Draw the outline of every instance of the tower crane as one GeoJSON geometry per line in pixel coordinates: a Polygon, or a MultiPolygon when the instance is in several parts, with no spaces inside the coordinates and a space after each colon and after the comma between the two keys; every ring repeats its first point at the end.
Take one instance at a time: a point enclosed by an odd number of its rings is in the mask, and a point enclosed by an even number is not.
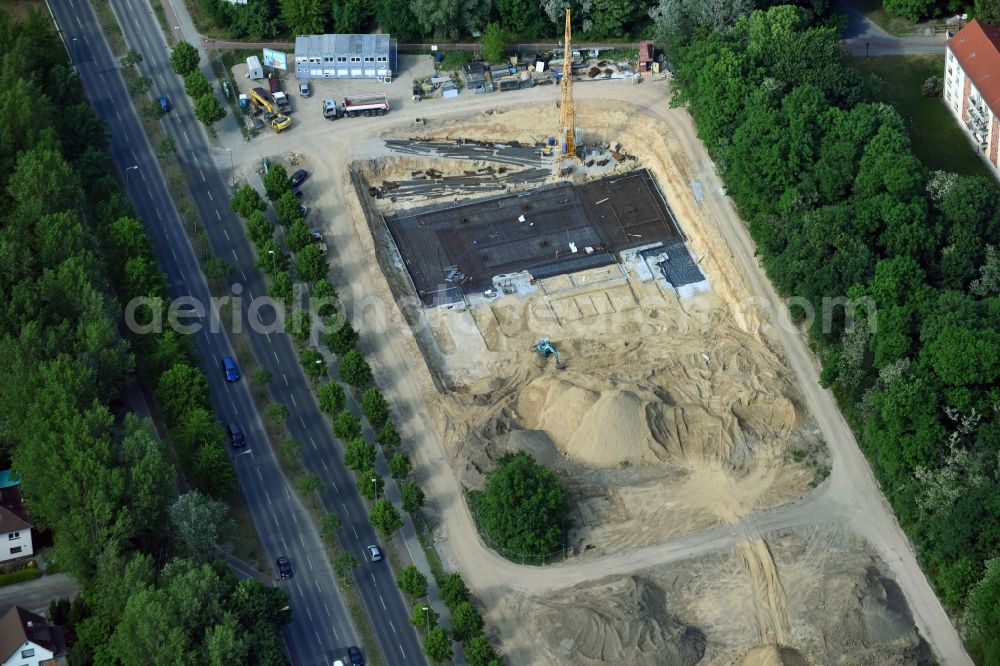
{"type": "Polygon", "coordinates": [[[560,121],[560,132],[562,140],[562,152],[557,161],[576,157],[576,139],[575,116],[572,87],[571,18],[570,11],[567,7],[565,17],[564,50],[563,70],[561,80],[560,121]]]}

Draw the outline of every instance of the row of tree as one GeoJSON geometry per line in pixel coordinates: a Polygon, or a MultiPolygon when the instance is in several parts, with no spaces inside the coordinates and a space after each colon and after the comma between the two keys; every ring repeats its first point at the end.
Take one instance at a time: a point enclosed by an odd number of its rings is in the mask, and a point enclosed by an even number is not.
{"type": "Polygon", "coordinates": [[[225,116],[226,111],[213,92],[210,84],[202,72],[198,69],[200,61],[200,53],[190,44],[181,40],[172,49],[169,61],[174,72],[184,80],[185,93],[194,100],[194,114],[205,126],[209,127],[225,116]]]}
{"type": "MultiPolygon", "coordinates": [[[[369,501],[369,521],[388,540],[404,525],[399,509],[385,496],[385,481],[376,468],[379,449],[386,460],[390,476],[400,484],[402,509],[416,518],[425,503],[425,493],[412,477],[413,467],[391,417],[391,405],[375,385],[371,368],[357,346],[361,336],[340,309],[336,291],[326,277],[328,266],[304,220],[302,207],[292,192],[286,169],[280,165],[271,165],[262,180],[266,196],[283,231],[280,238],[266,214],[267,202],[249,184],[235,191],[230,207],[245,220],[247,234],[257,249],[258,265],[268,278],[269,293],[289,307],[292,303],[294,281],[307,286],[310,299],[308,309],[293,309],[285,318],[285,331],[300,348],[300,363],[314,384],[317,401],[322,412],[330,419],[334,433],[344,444],[344,465],[354,472],[359,493],[369,501]],[[323,323],[320,341],[337,359],[337,374],[343,383],[331,379],[322,354],[308,346],[317,318],[323,323]],[[347,409],[347,389],[355,393],[360,404],[362,415],[375,434],[374,442],[365,439],[361,420],[347,409]],[[292,261],[285,250],[293,252],[292,261]]],[[[423,650],[434,663],[445,663],[453,658],[452,639],[462,643],[467,662],[475,666],[498,666],[498,656],[483,633],[484,621],[470,602],[467,590],[458,574],[451,574],[438,581],[444,585],[461,585],[461,597],[452,610],[451,632],[437,625],[437,615],[425,600],[416,604],[412,621],[417,627],[427,627],[423,650]]],[[[413,599],[427,596],[428,582],[413,565],[399,572],[399,587],[413,599]]],[[[320,522],[321,536],[334,548],[338,545],[341,520],[334,514],[326,514],[320,522]]],[[[348,552],[338,554],[334,566],[343,584],[351,584],[350,576],[358,561],[348,552]]],[[[325,492],[321,482],[307,485],[308,493],[325,492]]],[[[291,446],[288,450],[297,456],[301,447],[291,446]]],[[[276,419],[288,418],[285,410],[276,419]]]]}
{"type": "MultiPolygon", "coordinates": [[[[669,20],[660,24],[676,69],[672,104],[686,104],[750,231],[767,272],[778,289],[821,312],[824,299],[852,298],[855,320],[815,318],[810,329],[823,361],[822,381],[834,389],[885,492],[947,607],[964,614],[969,646],[981,664],[1000,661],[1000,566],[986,564],[1000,552],[1000,254],[1000,192],[991,180],[926,170],[912,153],[904,122],[892,107],[872,102],[873,84],[843,59],[835,29],[817,22],[817,15],[789,5],[740,15],[713,30],[678,32],[669,20]]],[[[795,307],[792,314],[804,318],[807,308],[795,307]]]]}
{"type": "Polygon", "coordinates": [[[48,17],[32,11],[22,22],[0,13],[0,104],[6,111],[0,138],[0,188],[9,196],[0,213],[0,244],[4,258],[0,279],[4,316],[0,325],[0,415],[0,458],[23,475],[22,490],[36,528],[50,532],[56,561],[79,583],[83,593],[71,604],[54,604],[53,619],[65,623],[72,641],[72,663],[164,664],[177,662],[282,664],[286,661],[278,628],[288,620],[285,594],[251,581],[238,582],[215,557],[217,543],[228,524],[225,505],[195,490],[177,497],[175,461],[190,473],[193,486],[221,497],[232,489],[232,473],[201,387],[205,384],[187,343],[171,332],[123,337],[118,326],[123,304],[134,297],[165,299],[168,284],[106,158],[110,135],[88,104],[65,59],[65,51],[48,17]],[[173,434],[199,409],[205,417],[189,439],[178,438],[176,453],[145,423],[128,413],[123,402],[137,362],[163,402],[163,415],[173,434]]]}

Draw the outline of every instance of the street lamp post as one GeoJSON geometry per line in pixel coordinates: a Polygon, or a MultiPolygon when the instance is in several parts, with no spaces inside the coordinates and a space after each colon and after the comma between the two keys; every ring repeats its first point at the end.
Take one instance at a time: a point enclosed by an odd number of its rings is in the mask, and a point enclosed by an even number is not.
{"type": "Polygon", "coordinates": [[[425,612],[426,624],[426,634],[429,635],[429,607],[427,606],[423,606],[423,611],[425,612]]]}
{"type": "Polygon", "coordinates": [[[377,485],[377,477],[372,477],[373,491],[373,493],[376,500],[378,497],[378,493],[379,493],[377,485]]]}
{"type": "Polygon", "coordinates": [[[273,271],[276,275],[277,272],[276,267],[276,255],[274,250],[268,250],[269,254],[272,258],[272,265],[273,271]]]}
{"type": "Polygon", "coordinates": [[[229,154],[230,158],[231,184],[231,191],[235,189],[235,178],[233,157],[232,153],[232,149],[227,147],[226,150],[229,154]]]}
{"type": "Polygon", "coordinates": [[[126,190],[128,189],[129,185],[129,171],[134,170],[138,170],[140,166],[136,165],[126,167],[125,171],[126,175],[126,190]]]}

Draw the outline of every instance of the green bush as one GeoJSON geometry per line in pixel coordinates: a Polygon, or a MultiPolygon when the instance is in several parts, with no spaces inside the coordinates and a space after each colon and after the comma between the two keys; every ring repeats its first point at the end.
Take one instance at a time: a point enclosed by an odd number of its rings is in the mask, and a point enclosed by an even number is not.
{"type": "Polygon", "coordinates": [[[40,574],[37,568],[27,568],[22,570],[1,574],[0,575],[0,587],[14,584],[38,578],[40,574]]]}

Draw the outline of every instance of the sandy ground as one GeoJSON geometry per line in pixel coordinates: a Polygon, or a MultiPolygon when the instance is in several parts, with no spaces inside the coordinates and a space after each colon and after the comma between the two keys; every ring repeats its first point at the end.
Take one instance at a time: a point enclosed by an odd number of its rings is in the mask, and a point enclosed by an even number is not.
{"type": "Polygon", "coordinates": [[[842,558],[861,558],[870,542],[886,580],[896,579],[917,626],[944,664],[970,664],[954,629],[923,576],[831,397],[817,386],[815,361],[754,261],[752,246],[683,110],[668,110],[662,82],[637,86],[613,82],[578,86],[584,134],[622,142],[629,151],[642,154],[664,189],[712,283],[711,294],[682,301],[632,287],[634,304],[602,337],[599,345],[587,346],[591,329],[610,326],[590,316],[549,336],[567,350],[568,369],[559,373],[529,352],[537,331],[508,325],[508,313],[493,311],[495,330],[483,312],[436,322],[433,314],[393,303],[389,283],[373,257],[384,241],[367,229],[345,167],[351,159],[372,157],[379,132],[423,134],[410,119],[418,111],[430,129],[490,132],[498,117],[475,115],[487,107],[525,116],[547,133],[557,90],[537,90],[428,103],[383,118],[308,125],[233,152],[248,165],[262,154],[299,153],[315,175],[304,189],[331,241],[332,276],[363,335],[361,348],[373,362],[377,380],[392,402],[419,479],[440,515],[439,549],[448,567],[461,571],[483,604],[512,663],[548,663],[574,634],[590,620],[582,618],[561,634],[553,623],[543,638],[524,633],[532,623],[509,615],[510,599],[525,595],[553,600],[591,589],[609,576],[625,580],[621,602],[605,611],[607,630],[621,637],[621,651],[558,663],[641,663],[651,645],[673,650],[680,664],[693,654],[685,642],[670,648],[691,629],[705,635],[706,663],[847,663],[816,640],[833,618],[847,618],[839,634],[861,636],[884,651],[856,657],[863,663],[921,663],[887,628],[869,630],[853,607],[873,604],[885,594],[854,567],[839,580],[801,552],[781,549],[782,534],[805,530],[815,552],[835,549],[840,529],[850,534],[842,558]],[[549,567],[522,567],[483,546],[461,494],[484,471],[468,464],[502,446],[532,446],[547,454],[582,501],[579,541],[594,536],[607,549],[549,567]],[[627,425],[638,434],[622,446],[588,432],[589,441],[577,447],[577,432],[558,415],[564,406],[602,426],[601,410],[633,410],[627,425]],[[834,470],[829,480],[799,500],[812,470],[790,459],[797,449],[815,453],[826,441],[834,470]],[[630,608],[661,598],[666,589],[671,608],[645,630],[630,608]],[[686,568],[701,562],[722,563],[697,578],[712,584],[700,589],[667,584],[661,577],[687,578],[686,568]],[[658,402],[666,390],[675,427],[664,427],[667,414],[649,418],[646,407],[658,402]],[[696,446],[687,446],[690,432],[675,425],[715,423],[716,436],[695,435],[696,446]],[[817,606],[798,600],[807,587],[830,589],[817,606]],[[482,338],[473,360],[454,353],[476,335],[482,338]],[[449,420],[471,436],[462,444],[449,429],[449,420]],[[625,353],[623,335],[642,343],[625,353]],[[669,501],[677,501],[677,521],[670,521],[669,501]],[[843,589],[856,589],[857,598],[837,597],[843,589]],[[655,580],[650,590],[629,579],[655,580]],[[618,517],[633,523],[615,532],[618,517]],[[499,377],[487,377],[491,363],[499,377]]]}

